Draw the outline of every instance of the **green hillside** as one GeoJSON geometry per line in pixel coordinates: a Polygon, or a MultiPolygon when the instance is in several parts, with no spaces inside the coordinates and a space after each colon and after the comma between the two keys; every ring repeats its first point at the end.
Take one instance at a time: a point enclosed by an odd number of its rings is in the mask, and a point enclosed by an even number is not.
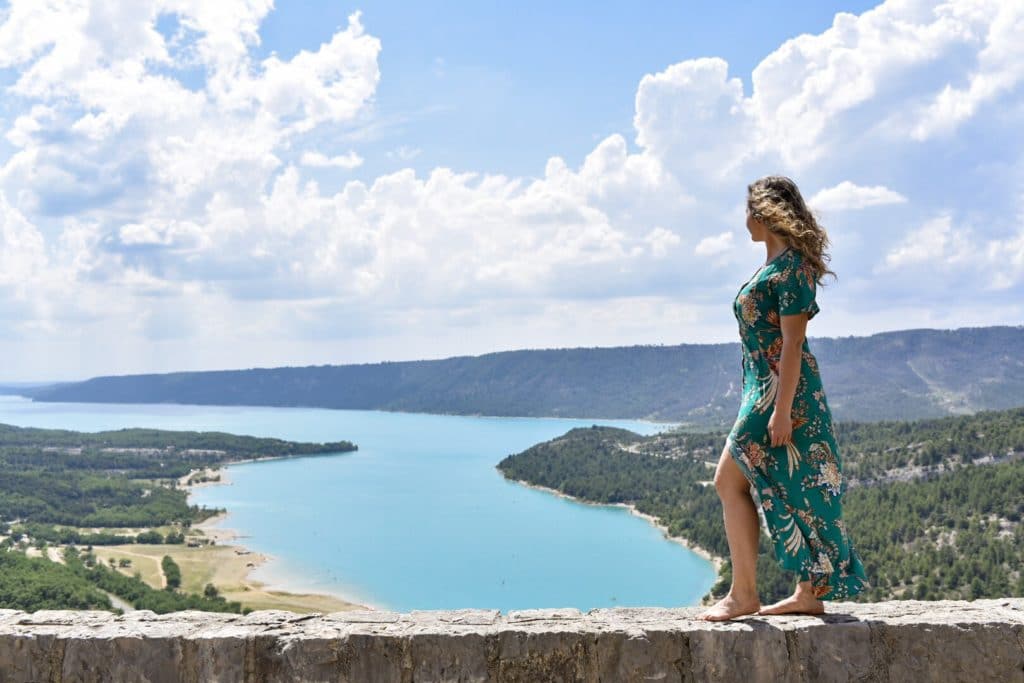
{"type": "MultiPolygon", "coordinates": [[[[1024,407],[961,417],[905,423],[837,424],[844,476],[850,476],[850,487],[844,498],[844,515],[873,587],[852,599],[866,601],[905,598],[929,599],[1024,596],[1024,407]]],[[[679,431],[644,437],[625,430],[596,426],[573,429],[564,435],[503,459],[497,466],[505,477],[551,488],[589,502],[633,504],[641,512],[657,517],[673,536],[680,536],[727,560],[729,554],[720,502],[711,480],[727,433],[687,433],[679,431]]],[[[765,531],[761,534],[757,579],[762,598],[772,602],[792,593],[797,575],[780,570],[765,531]]],[[[727,592],[731,568],[727,561],[709,598],[727,592]]]]}
{"type": "Polygon", "coordinates": [[[176,485],[195,470],[248,459],[342,453],[357,450],[352,442],[304,443],[212,432],[127,429],[92,433],[0,426],[0,607],[33,611],[39,609],[113,609],[111,594],[138,608],[166,612],[188,609],[241,612],[241,603],[226,601],[211,584],[202,595],[183,593],[175,585],[180,572],[170,556],[164,558],[163,574],[168,577],[168,588],[160,591],[147,585],[138,574],[127,576],[99,562],[91,549],[98,545],[147,544],[184,544],[186,529],[220,511],[187,505],[187,492],[176,485]],[[43,551],[49,546],[59,546],[63,564],[44,557],[27,557],[29,547],[43,551]]]}

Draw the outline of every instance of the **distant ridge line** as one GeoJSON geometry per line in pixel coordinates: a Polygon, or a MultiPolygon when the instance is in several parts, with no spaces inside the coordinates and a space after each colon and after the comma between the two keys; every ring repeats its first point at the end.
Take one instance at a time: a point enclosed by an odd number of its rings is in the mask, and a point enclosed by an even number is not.
{"type": "MultiPolygon", "coordinates": [[[[732,423],[739,403],[740,351],[738,342],[695,344],[521,349],[439,359],[117,375],[31,388],[7,386],[5,390],[40,401],[126,403],[168,403],[393,410],[405,412],[536,417],[592,417],[680,422],[703,427],[724,427],[732,423]]],[[[1024,405],[1024,365],[1016,350],[1024,347],[1024,325],[937,329],[923,328],[881,332],[861,337],[807,337],[817,360],[835,418],[862,421],[927,418],[1024,405]]]]}

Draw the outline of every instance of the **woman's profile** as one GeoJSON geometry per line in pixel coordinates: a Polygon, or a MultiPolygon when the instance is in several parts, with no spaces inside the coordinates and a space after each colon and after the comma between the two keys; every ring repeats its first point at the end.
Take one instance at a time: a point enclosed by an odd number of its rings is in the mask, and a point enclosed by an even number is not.
{"type": "Polygon", "coordinates": [[[743,377],[742,403],[717,466],[714,482],[722,504],[732,567],[732,584],[727,595],[699,616],[715,622],[746,614],[824,613],[823,600],[845,599],[871,587],[842,517],[842,496],[846,488],[830,410],[816,362],[805,336],[807,324],[819,311],[815,288],[827,272],[829,236],[819,225],[792,179],[769,175],[748,185],[746,221],[751,240],[766,243],[766,261],[741,287],[733,304],[741,338],[743,377]],[[756,567],[760,526],[758,508],[763,513],[778,561],[783,568],[797,573],[799,581],[793,595],[762,609],[756,586],[756,567]]]}

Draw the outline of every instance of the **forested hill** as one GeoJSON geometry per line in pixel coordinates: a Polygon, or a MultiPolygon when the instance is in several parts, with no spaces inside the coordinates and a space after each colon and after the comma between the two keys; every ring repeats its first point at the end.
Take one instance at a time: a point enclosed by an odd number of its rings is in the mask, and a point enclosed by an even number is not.
{"type": "MultiPolygon", "coordinates": [[[[436,360],[99,377],[82,382],[9,390],[42,401],[217,404],[228,405],[300,406],[461,414],[651,419],[714,428],[731,425],[739,405],[741,358],[739,343],[509,351],[436,360]]],[[[919,329],[881,333],[865,337],[808,338],[818,361],[834,415],[839,420],[918,419],[1024,405],[1024,363],[1018,350],[1024,347],[1024,325],[946,330],[919,329]]]]}
{"type": "Polygon", "coordinates": [[[163,613],[189,609],[246,613],[252,609],[226,600],[212,583],[201,593],[181,591],[181,569],[169,554],[162,558],[160,573],[166,583],[161,590],[144,581],[139,570],[129,576],[99,560],[92,547],[137,544],[166,547],[200,545],[192,525],[224,510],[188,505],[187,484],[220,479],[206,470],[249,459],[339,455],[358,450],[352,441],[298,442],[217,432],[178,431],[132,428],[89,433],[53,429],[23,428],[0,423],[0,607],[33,611],[41,609],[113,609],[112,596],[135,607],[163,613]],[[28,557],[29,547],[35,548],[40,557],[28,557]],[[60,550],[57,562],[49,550],[60,550]]]}
{"type": "Polygon", "coordinates": [[[98,527],[151,526],[175,523],[186,524],[203,519],[203,513],[187,505],[187,495],[175,483],[197,470],[258,458],[280,458],[347,453],[359,448],[350,441],[326,442],[298,442],[217,432],[177,431],[131,428],[90,433],[65,430],[29,428],[0,424],[0,526],[17,518],[23,522],[98,527]],[[170,483],[172,487],[152,486],[156,483],[170,483]]]}
{"type": "MultiPolygon", "coordinates": [[[[1024,595],[1024,407],[1003,411],[984,411],[976,415],[905,423],[837,424],[843,476],[848,487],[843,498],[844,518],[873,587],[853,599],[860,601],[899,599],[967,599],[1024,595]]],[[[578,428],[502,460],[496,467],[510,479],[550,488],[589,502],[631,504],[668,528],[669,535],[682,537],[722,558],[730,557],[721,505],[713,483],[714,470],[724,445],[726,433],[667,432],[647,438],[615,427],[578,428]]],[[[762,600],[775,601],[792,593],[797,575],[780,569],[766,534],[761,534],[757,580],[762,600]]],[[[711,594],[718,598],[728,590],[731,568],[727,561],[711,594]]]]}

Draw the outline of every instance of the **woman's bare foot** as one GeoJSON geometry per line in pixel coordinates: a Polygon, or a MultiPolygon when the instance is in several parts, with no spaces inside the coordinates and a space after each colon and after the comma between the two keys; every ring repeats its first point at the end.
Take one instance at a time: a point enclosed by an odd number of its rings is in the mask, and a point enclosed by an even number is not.
{"type": "Polygon", "coordinates": [[[760,608],[760,602],[756,595],[749,598],[737,598],[730,593],[699,615],[699,619],[710,621],[720,621],[733,619],[738,616],[755,613],[760,608]]]}
{"type": "Polygon", "coordinates": [[[784,599],[762,608],[756,613],[760,615],[779,614],[823,614],[825,610],[823,601],[815,597],[811,589],[799,586],[794,594],[784,599]]]}

